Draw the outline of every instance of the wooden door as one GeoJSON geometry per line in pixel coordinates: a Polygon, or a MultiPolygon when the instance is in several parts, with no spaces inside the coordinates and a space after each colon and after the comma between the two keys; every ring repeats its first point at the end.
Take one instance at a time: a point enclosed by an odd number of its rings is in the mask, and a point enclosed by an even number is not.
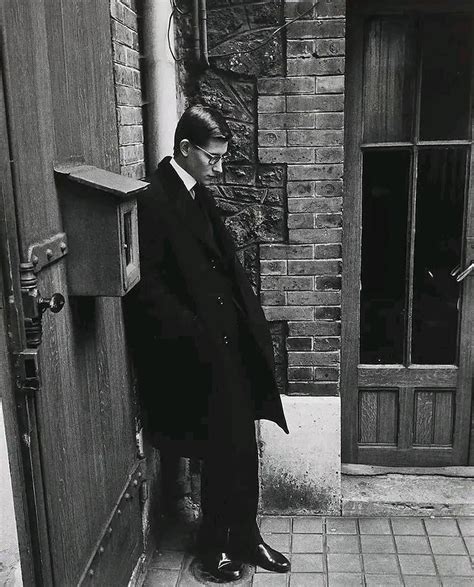
{"type": "Polygon", "coordinates": [[[473,5],[471,1],[412,0],[390,1],[349,1],[348,22],[344,231],[342,392],[344,461],[383,465],[440,466],[468,464],[470,438],[474,331],[474,272],[462,273],[474,260],[472,117],[473,111],[473,5]]]}
{"type": "MultiPolygon", "coordinates": [[[[35,575],[35,584],[66,586],[89,583],[100,585],[127,585],[142,552],[142,524],[139,492],[143,476],[135,440],[135,408],[127,355],[120,298],[68,298],[66,271],[68,254],[37,271],[38,289],[44,297],[60,291],[67,301],[60,314],[44,313],[42,342],[37,350],[31,348],[22,364],[24,334],[11,336],[11,351],[31,382],[30,389],[15,390],[22,444],[26,510],[29,516],[30,547],[24,557],[34,556],[34,568],[28,576],[35,575]]],[[[9,156],[13,173],[8,224],[1,216],[1,231],[18,249],[20,260],[26,261],[30,247],[62,232],[61,212],[53,166],[78,161],[112,171],[119,171],[118,145],[111,49],[109,3],[90,0],[5,0],[1,6],[2,64],[7,111],[9,156]]],[[[19,311],[9,315],[9,331],[22,330],[19,267],[13,256],[1,258],[11,281],[10,305],[19,311]]]]}

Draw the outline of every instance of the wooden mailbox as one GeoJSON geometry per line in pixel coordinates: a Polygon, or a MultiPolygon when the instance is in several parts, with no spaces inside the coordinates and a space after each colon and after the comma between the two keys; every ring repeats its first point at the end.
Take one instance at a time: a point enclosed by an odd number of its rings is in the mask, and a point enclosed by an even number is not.
{"type": "Polygon", "coordinates": [[[69,296],[106,296],[115,297],[124,295],[140,280],[137,210],[136,196],[148,187],[147,183],[91,166],[83,166],[59,167],[55,169],[61,201],[61,207],[64,229],[67,235],[68,245],[67,273],[69,296]]]}

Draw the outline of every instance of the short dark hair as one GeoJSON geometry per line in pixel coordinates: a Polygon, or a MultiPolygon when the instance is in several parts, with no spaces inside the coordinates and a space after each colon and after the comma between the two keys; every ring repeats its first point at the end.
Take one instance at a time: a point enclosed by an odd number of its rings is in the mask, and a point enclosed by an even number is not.
{"type": "Polygon", "coordinates": [[[183,139],[187,139],[191,142],[199,146],[204,146],[210,138],[220,138],[227,141],[231,138],[231,131],[223,115],[217,110],[211,107],[200,104],[192,106],[185,110],[177,124],[174,139],[174,155],[179,154],[180,143],[183,139]]]}

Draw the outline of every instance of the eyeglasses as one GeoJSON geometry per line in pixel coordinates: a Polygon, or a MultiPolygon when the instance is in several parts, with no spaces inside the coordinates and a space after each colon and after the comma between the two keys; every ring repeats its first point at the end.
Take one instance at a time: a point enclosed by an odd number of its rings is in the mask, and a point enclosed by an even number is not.
{"type": "Polygon", "coordinates": [[[208,164],[212,166],[216,165],[218,162],[223,161],[228,157],[227,153],[220,155],[214,154],[209,152],[198,145],[191,143],[193,146],[203,152],[209,157],[208,164]]]}

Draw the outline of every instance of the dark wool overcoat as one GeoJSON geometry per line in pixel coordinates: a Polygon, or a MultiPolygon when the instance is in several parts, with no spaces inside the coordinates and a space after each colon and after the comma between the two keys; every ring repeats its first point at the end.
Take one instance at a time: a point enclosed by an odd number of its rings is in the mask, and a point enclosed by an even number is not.
{"type": "Polygon", "coordinates": [[[208,438],[209,429],[219,429],[215,426],[218,420],[224,431],[233,426],[238,428],[243,405],[250,405],[253,419],[267,419],[276,422],[284,431],[288,430],[275,380],[272,340],[263,310],[237,257],[232,239],[220,216],[213,199],[202,186],[197,187],[204,214],[170,164],[169,156],[160,163],[146,192],[139,197],[138,207],[141,281],[126,297],[126,319],[148,430],[159,445],[168,440],[173,441],[183,455],[199,454],[200,449],[192,449],[208,438]]]}

